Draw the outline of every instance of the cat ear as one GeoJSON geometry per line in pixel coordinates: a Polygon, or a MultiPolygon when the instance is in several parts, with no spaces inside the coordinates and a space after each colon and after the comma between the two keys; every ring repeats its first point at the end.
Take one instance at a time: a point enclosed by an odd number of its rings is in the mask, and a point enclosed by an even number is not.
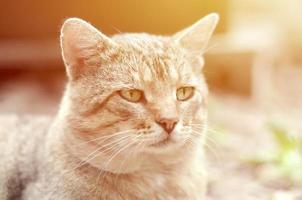
{"type": "Polygon", "coordinates": [[[210,39],[219,20],[219,15],[215,13],[213,13],[206,16],[195,23],[189,27],[179,32],[172,36],[173,40],[184,48],[192,52],[200,55],[202,52],[206,47],[210,39]]]}
{"type": "Polygon", "coordinates": [[[85,21],[77,18],[70,18],[65,21],[61,29],[61,46],[63,59],[65,64],[68,77],[72,80],[76,79],[85,73],[85,71],[90,69],[101,64],[102,59],[108,59],[108,56],[106,54],[107,51],[116,48],[117,44],[112,40],[100,32],[95,28],[91,25],[85,21]]]}

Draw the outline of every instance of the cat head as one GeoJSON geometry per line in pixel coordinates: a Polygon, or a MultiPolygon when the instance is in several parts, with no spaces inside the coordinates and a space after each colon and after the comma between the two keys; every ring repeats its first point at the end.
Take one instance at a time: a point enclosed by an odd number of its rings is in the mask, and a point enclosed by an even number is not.
{"type": "Polygon", "coordinates": [[[60,118],[64,121],[73,151],[83,159],[90,159],[88,162],[100,168],[102,162],[105,158],[109,159],[107,166],[101,166],[112,171],[118,160],[125,160],[137,157],[160,156],[183,151],[197,144],[203,136],[206,123],[206,110],[207,88],[202,72],[203,62],[203,54],[218,21],[218,14],[210,14],[189,27],[171,36],[159,36],[142,33],[138,34],[120,34],[110,37],[105,35],[88,23],[80,19],[72,18],[65,21],[61,31],[61,40],[62,54],[65,64],[68,77],[68,83],[59,114],[60,118]],[[91,152],[95,152],[93,158],[86,158],[91,152]]]}

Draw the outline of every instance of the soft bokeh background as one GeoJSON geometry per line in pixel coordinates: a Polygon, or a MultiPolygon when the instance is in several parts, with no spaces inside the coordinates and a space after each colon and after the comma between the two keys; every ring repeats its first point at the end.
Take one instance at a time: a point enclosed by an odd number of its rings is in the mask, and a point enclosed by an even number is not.
{"type": "Polygon", "coordinates": [[[109,35],[125,32],[148,32],[158,34],[171,34],[189,25],[210,12],[218,12],[222,18],[206,55],[206,65],[204,72],[208,80],[212,94],[210,100],[210,127],[207,146],[209,161],[209,199],[218,200],[254,199],[291,200],[302,199],[302,82],[302,29],[301,0],[186,0],[157,0],[149,1],[125,0],[107,1],[103,0],[79,1],[62,1],[56,0],[48,1],[29,0],[25,1],[2,1],[0,11],[0,113],[12,113],[55,114],[65,84],[65,70],[60,56],[59,41],[59,29],[64,19],[76,16],[87,20],[109,35]]]}

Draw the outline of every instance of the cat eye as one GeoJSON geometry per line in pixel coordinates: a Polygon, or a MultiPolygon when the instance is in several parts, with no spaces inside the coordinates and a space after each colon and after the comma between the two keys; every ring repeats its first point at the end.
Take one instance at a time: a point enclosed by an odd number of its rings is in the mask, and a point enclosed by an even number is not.
{"type": "Polygon", "coordinates": [[[121,97],[131,102],[139,102],[143,96],[143,92],[141,90],[135,89],[123,89],[125,90],[120,90],[119,93],[121,97]]]}
{"type": "Polygon", "coordinates": [[[188,87],[184,87],[178,88],[176,94],[177,100],[181,101],[185,101],[189,99],[193,96],[195,88],[194,87],[186,86],[188,87]]]}

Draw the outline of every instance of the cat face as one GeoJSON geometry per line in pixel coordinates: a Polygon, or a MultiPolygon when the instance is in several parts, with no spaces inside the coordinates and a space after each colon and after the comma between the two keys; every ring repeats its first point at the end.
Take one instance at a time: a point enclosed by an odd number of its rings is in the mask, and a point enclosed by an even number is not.
{"type": "Polygon", "coordinates": [[[192,146],[203,137],[206,121],[206,107],[207,88],[202,73],[203,60],[201,55],[216,25],[218,19],[217,15],[213,14],[202,19],[192,26],[170,37],[157,36],[146,34],[121,34],[109,38],[87,23],[79,19],[69,19],[63,24],[61,39],[62,51],[68,75],[69,81],[60,112],[66,122],[70,133],[74,137],[73,144],[79,147],[74,151],[81,157],[86,157],[92,151],[97,152],[91,162],[98,167],[100,158],[109,157],[112,163],[118,158],[128,157],[146,154],[168,154],[173,151],[192,146]]]}

